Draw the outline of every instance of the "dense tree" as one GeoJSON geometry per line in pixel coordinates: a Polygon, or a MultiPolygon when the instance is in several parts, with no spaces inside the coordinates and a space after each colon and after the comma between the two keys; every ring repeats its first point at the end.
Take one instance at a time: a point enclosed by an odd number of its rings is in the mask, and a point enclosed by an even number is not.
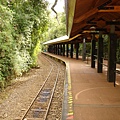
{"type": "Polygon", "coordinates": [[[12,11],[8,8],[4,6],[0,5],[0,85],[3,86],[4,86],[5,82],[4,83],[5,79],[9,79],[9,78],[13,72],[13,67],[14,65],[12,59],[13,61],[13,56],[15,49],[13,48],[15,48],[14,44],[15,46],[12,34],[13,32],[12,25],[12,21],[13,15],[12,11]]]}
{"type": "Polygon", "coordinates": [[[56,14],[58,15],[58,16],[57,20],[55,16],[53,17],[54,16],[50,16],[49,21],[49,28],[46,34],[44,41],[52,40],[53,39],[66,35],[66,24],[65,13],[64,12],[56,14]]]}
{"type": "Polygon", "coordinates": [[[44,32],[47,30],[48,20],[48,16],[49,12],[47,11],[47,7],[48,3],[44,0],[1,0],[0,3],[0,45],[1,43],[0,52],[0,86],[3,87],[5,86],[7,82],[11,80],[13,76],[14,77],[20,75],[24,72],[28,71],[31,67],[36,66],[37,55],[40,49],[40,41],[42,41],[44,32]]]}

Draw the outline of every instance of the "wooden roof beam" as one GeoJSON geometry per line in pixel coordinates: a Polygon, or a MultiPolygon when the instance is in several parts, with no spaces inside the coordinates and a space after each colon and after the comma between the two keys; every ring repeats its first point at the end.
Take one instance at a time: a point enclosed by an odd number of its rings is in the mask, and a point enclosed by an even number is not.
{"type": "Polygon", "coordinates": [[[108,7],[104,7],[104,8],[99,10],[98,8],[95,8],[89,11],[83,15],[79,17],[74,20],[74,23],[79,23],[83,21],[93,15],[97,13],[98,12],[120,12],[120,6],[106,6],[108,7]]]}
{"type": "Polygon", "coordinates": [[[79,17],[74,20],[74,23],[78,23],[81,22],[87,18],[95,14],[100,10],[104,8],[105,8],[105,6],[112,2],[112,0],[108,0],[108,1],[104,3],[98,7],[88,11],[88,12],[83,15],[79,17]]]}
{"type": "Polygon", "coordinates": [[[87,18],[95,14],[99,11],[97,8],[93,8],[95,9],[89,10],[89,12],[88,12],[83,15],[79,17],[74,20],[74,23],[79,23],[83,21],[87,18]]]}
{"type": "Polygon", "coordinates": [[[120,21],[106,21],[106,24],[109,25],[120,25],[120,21]]]}
{"type": "MultiPolygon", "coordinates": [[[[95,28],[95,31],[105,31],[106,33],[107,29],[105,28],[95,28]]],[[[84,29],[84,28],[81,30],[86,31],[91,31],[89,27],[89,29],[84,29]]]]}
{"type": "Polygon", "coordinates": [[[120,12],[120,6],[107,6],[102,9],[97,12],[120,12]]]}
{"type": "Polygon", "coordinates": [[[103,8],[107,5],[111,3],[112,1],[113,0],[108,0],[108,1],[104,3],[98,7],[99,10],[103,8]]]}

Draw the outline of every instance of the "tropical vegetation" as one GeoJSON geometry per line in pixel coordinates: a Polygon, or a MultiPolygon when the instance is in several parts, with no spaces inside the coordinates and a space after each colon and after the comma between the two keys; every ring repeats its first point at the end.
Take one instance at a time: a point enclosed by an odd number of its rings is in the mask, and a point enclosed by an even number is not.
{"type": "Polygon", "coordinates": [[[14,77],[20,76],[25,72],[27,72],[31,67],[35,67],[37,65],[36,60],[37,62],[37,55],[40,50],[40,43],[43,39],[43,33],[47,31],[48,25],[48,18],[49,12],[47,9],[48,4],[49,3],[44,0],[1,0],[0,3],[0,87],[3,88],[9,83],[10,83],[11,79],[16,78],[14,77]]]}

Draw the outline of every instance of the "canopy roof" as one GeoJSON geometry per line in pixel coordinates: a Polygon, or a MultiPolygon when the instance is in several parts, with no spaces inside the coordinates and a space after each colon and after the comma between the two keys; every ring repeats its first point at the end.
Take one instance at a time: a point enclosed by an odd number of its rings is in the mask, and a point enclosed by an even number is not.
{"type": "Polygon", "coordinates": [[[53,44],[62,42],[69,41],[69,37],[66,35],[52,40],[46,41],[48,42],[43,43],[44,45],[49,44],[53,44]]]}
{"type": "Polygon", "coordinates": [[[67,27],[67,34],[70,38],[78,34],[85,35],[85,33],[90,33],[91,31],[91,29],[94,25],[95,30],[99,31],[101,30],[105,32],[109,32],[110,28],[110,24],[114,24],[111,22],[115,22],[116,26],[116,33],[119,34],[118,32],[120,29],[120,25],[119,21],[120,19],[120,0],[65,0],[66,11],[67,27]]]}
{"type": "Polygon", "coordinates": [[[42,44],[47,45],[59,43],[67,42],[71,41],[76,38],[80,36],[80,34],[79,34],[75,36],[71,38],[70,38],[66,35],[52,40],[50,40],[42,44]]]}
{"type": "Polygon", "coordinates": [[[65,0],[65,6],[66,18],[67,36],[65,36],[43,43],[46,44],[52,44],[66,42],[76,39],[81,42],[82,42],[83,38],[86,38],[86,42],[90,42],[92,35],[90,34],[96,34],[98,37],[99,32],[101,31],[106,34],[110,32],[110,25],[115,25],[115,31],[120,37],[120,0],[65,0]]]}

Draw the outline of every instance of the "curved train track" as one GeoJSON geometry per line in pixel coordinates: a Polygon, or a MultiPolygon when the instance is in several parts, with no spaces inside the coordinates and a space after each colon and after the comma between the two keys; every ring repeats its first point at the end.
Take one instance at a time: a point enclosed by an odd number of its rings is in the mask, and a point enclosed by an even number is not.
{"type": "Polygon", "coordinates": [[[48,60],[51,65],[51,68],[48,75],[45,80],[37,95],[35,97],[31,104],[28,108],[25,114],[23,115],[22,120],[52,120],[56,119],[59,120],[61,119],[60,115],[60,111],[61,113],[62,109],[63,108],[60,109],[60,106],[62,107],[62,102],[63,91],[64,82],[63,71],[65,71],[65,67],[62,67],[61,69],[61,64],[50,58],[43,55],[44,58],[48,60]],[[62,77],[62,81],[61,79],[62,77]]]}

